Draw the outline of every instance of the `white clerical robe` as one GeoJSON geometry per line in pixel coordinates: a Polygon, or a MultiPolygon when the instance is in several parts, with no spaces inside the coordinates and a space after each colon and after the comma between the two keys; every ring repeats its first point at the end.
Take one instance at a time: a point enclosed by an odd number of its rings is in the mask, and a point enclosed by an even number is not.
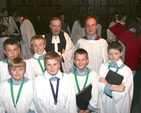
{"type": "Polygon", "coordinates": [[[97,74],[100,67],[101,64],[108,61],[108,57],[107,48],[108,44],[107,44],[106,40],[105,40],[101,38],[98,40],[87,40],[82,38],[78,40],[75,46],[75,49],[82,48],[86,50],[88,52],[89,60],[88,68],[90,68],[90,69],[95,71],[97,74]]]}
{"type": "MultiPolygon", "coordinates": [[[[111,98],[104,93],[105,84],[101,83],[99,83],[99,88],[100,98],[101,96],[104,112],[105,113],[130,113],[130,111],[133,95],[133,77],[131,69],[125,65],[125,66],[119,69],[117,73],[123,76],[124,78],[122,82],[122,85],[124,82],[125,87],[125,91],[122,92],[112,91],[112,98],[111,98]]],[[[105,78],[109,70],[108,67],[108,62],[103,64],[102,64],[99,71],[99,77],[101,77],[105,78]]],[[[116,62],[119,68],[123,63],[121,59],[120,60],[116,62]]],[[[110,68],[111,70],[116,71],[116,68],[110,68]]]]}
{"type": "MultiPolygon", "coordinates": [[[[63,75],[60,71],[55,76],[59,78],[60,78],[59,83],[59,89],[58,94],[57,105],[54,104],[54,99],[53,97],[51,88],[49,79],[52,77],[46,70],[45,73],[41,76],[36,77],[34,80],[34,102],[36,109],[38,113],[77,113],[76,108],[76,104],[75,93],[72,80],[71,80],[70,76],[64,73],[63,75]]],[[[56,82],[58,81],[51,81],[53,85],[55,91],[56,93],[56,82]]]]}
{"type": "MultiPolygon", "coordinates": [[[[10,74],[9,76],[8,65],[8,64],[6,60],[2,61],[0,61],[0,82],[4,81],[5,80],[10,78],[11,76],[10,74]]],[[[34,79],[36,77],[35,74],[35,73],[31,67],[32,67],[30,63],[27,61],[29,60],[25,60],[26,64],[26,70],[25,77],[26,77],[30,79],[34,79]]]]}
{"type": "Polygon", "coordinates": [[[75,21],[72,28],[71,35],[70,36],[73,41],[74,44],[76,44],[77,40],[85,36],[86,35],[85,28],[81,27],[80,23],[77,19],[77,21],[75,21]]]}
{"type": "MultiPolygon", "coordinates": [[[[10,83],[9,83],[7,79],[5,82],[4,80],[1,84],[0,82],[0,113],[5,113],[5,110],[8,113],[28,113],[29,109],[31,110],[35,110],[36,112],[35,107],[33,101],[33,81],[30,81],[30,80],[23,84],[23,85],[19,99],[16,105],[16,108],[14,107],[11,95],[10,83]]],[[[15,101],[16,100],[20,85],[13,85],[14,97],[15,101]]]]}
{"type": "Polygon", "coordinates": [[[107,30],[107,41],[110,42],[116,41],[116,35],[108,29],[107,30]]]}
{"type": "Polygon", "coordinates": [[[15,28],[19,33],[19,30],[16,23],[13,18],[14,17],[11,16],[7,17],[3,17],[4,21],[3,24],[7,26],[8,28],[8,32],[9,30],[10,34],[14,34],[12,33],[15,32],[15,28]]]}
{"type": "Polygon", "coordinates": [[[102,27],[100,23],[96,24],[98,25],[98,28],[96,32],[97,36],[100,36],[101,38],[102,34],[102,27]]]}
{"type": "Polygon", "coordinates": [[[66,47],[64,51],[64,53],[63,51],[61,55],[63,56],[64,62],[60,62],[62,63],[63,70],[65,73],[69,73],[72,69],[73,63],[73,59],[74,45],[71,40],[68,34],[64,32],[64,36],[66,40],[66,47]]]}
{"type": "MultiPolygon", "coordinates": [[[[31,22],[27,19],[24,19],[23,23],[22,21],[20,27],[22,37],[22,41],[20,41],[21,45],[21,57],[25,59],[27,59],[31,57],[32,56],[31,51],[30,41],[33,36],[35,35],[35,31],[33,26],[31,22]]],[[[21,22],[23,18],[24,17],[21,17],[21,22]]]]}

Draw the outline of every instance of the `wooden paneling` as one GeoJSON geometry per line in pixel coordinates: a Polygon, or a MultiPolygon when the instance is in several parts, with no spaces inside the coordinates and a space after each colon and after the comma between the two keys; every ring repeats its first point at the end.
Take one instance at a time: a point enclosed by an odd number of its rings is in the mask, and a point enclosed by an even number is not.
{"type": "Polygon", "coordinates": [[[106,30],[108,27],[110,22],[113,21],[114,15],[116,12],[125,12],[127,15],[127,19],[129,15],[129,17],[131,17],[130,14],[131,16],[131,11],[135,10],[132,8],[134,7],[130,7],[132,5],[133,0],[128,1],[130,0],[100,0],[98,7],[99,11],[98,9],[99,19],[99,21],[102,25],[102,35],[105,39],[106,37],[106,30]],[[130,6],[128,7],[126,6],[130,6]]]}
{"type": "Polygon", "coordinates": [[[18,11],[22,13],[26,18],[30,19],[34,26],[37,34],[42,34],[46,33],[49,29],[48,25],[49,21],[49,19],[53,16],[58,16],[61,11],[65,12],[68,18],[67,18],[69,22],[70,26],[72,26],[73,22],[77,19],[80,12],[83,12],[87,14],[87,15],[91,15],[98,14],[99,16],[99,21],[102,25],[102,37],[106,38],[106,30],[110,22],[113,20],[115,12],[126,12],[128,16],[128,18],[130,18],[136,15],[140,15],[141,5],[141,0],[7,0],[7,5],[10,13],[12,16],[14,12],[18,11]],[[137,5],[137,11],[135,8],[137,5]]]}

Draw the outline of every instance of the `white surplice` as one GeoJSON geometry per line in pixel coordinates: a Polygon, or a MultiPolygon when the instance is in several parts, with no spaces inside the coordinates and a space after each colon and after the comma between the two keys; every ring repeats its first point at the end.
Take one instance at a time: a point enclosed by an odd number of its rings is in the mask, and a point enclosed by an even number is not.
{"type": "MultiPolygon", "coordinates": [[[[14,107],[11,95],[10,83],[9,83],[7,79],[5,82],[4,80],[1,84],[0,82],[0,113],[5,113],[5,110],[8,113],[28,113],[29,109],[31,110],[35,110],[36,112],[35,107],[33,101],[33,81],[30,80],[23,84],[23,85],[19,99],[16,105],[16,108],[14,107]]],[[[15,101],[19,90],[20,85],[13,85],[14,97],[15,101]]]]}
{"type": "MultiPolygon", "coordinates": [[[[21,57],[25,59],[27,59],[31,57],[32,56],[31,51],[30,41],[33,36],[35,35],[35,31],[33,26],[31,22],[27,19],[26,19],[22,22],[21,23],[20,28],[22,37],[22,41],[20,41],[21,45],[21,57]]],[[[21,22],[23,18],[24,17],[21,17],[21,22]]]]}
{"type": "MultiPolygon", "coordinates": [[[[100,108],[101,103],[99,101],[98,85],[98,76],[96,72],[92,71],[90,71],[88,79],[86,86],[86,87],[91,84],[92,85],[91,98],[89,102],[90,105],[96,109],[96,111],[101,111],[100,113],[104,113],[102,111],[100,108]]],[[[80,89],[81,90],[82,90],[86,79],[86,75],[82,75],[82,77],[80,74],[78,77],[77,75],[78,82],[80,89]]],[[[70,73],[70,75],[73,81],[75,89],[75,94],[79,93],[78,92],[78,90],[76,84],[75,77],[73,76],[76,76],[72,73],[70,73]]]]}
{"type": "MultiPolygon", "coordinates": [[[[76,108],[76,104],[75,91],[73,85],[73,83],[69,75],[64,73],[63,75],[60,71],[55,76],[59,78],[60,78],[59,83],[59,89],[58,94],[57,105],[54,104],[54,99],[53,97],[51,88],[49,79],[52,77],[46,70],[45,73],[41,76],[36,77],[34,80],[34,102],[36,109],[38,113],[77,113],[76,108]]],[[[56,93],[56,85],[57,81],[51,81],[56,93]]]]}
{"type": "Polygon", "coordinates": [[[98,25],[98,28],[96,32],[97,36],[100,36],[101,38],[102,34],[102,26],[99,22],[97,25],[98,25]]]}
{"type": "Polygon", "coordinates": [[[64,62],[60,62],[62,63],[63,70],[65,73],[69,73],[72,69],[73,63],[73,59],[74,45],[71,40],[68,34],[64,32],[64,36],[66,40],[66,47],[63,53],[62,52],[59,52],[63,54],[60,54],[63,56],[64,62]]]}
{"type": "MultiPolygon", "coordinates": [[[[38,59],[40,55],[39,55],[36,53],[33,55],[34,56],[29,59],[28,60],[28,61],[32,67],[29,68],[32,69],[35,73],[36,76],[42,75],[43,73],[43,72],[40,65],[38,61],[38,59]]],[[[40,59],[40,62],[43,68],[44,69],[45,69],[44,64],[44,59],[40,59]]],[[[45,54],[46,54],[45,50],[42,54],[42,55],[45,54]]]]}
{"type": "MultiPolygon", "coordinates": [[[[125,91],[122,92],[112,91],[112,98],[108,97],[110,96],[105,95],[104,90],[105,84],[101,83],[99,83],[99,88],[100,98],[101,96],[104,112],[105,113],[130,113],[131,104],[133,96],[133,77],[131,69],[125,65],[125,66],[119,69],[117,73],[123,76],[124,78],[122,82],[122,85],[124,82],[125,87],[125,91]]],[[[99,71],[99,77],[101,77],[105,78],[109,70],[108,67],[108,62],[103,64],[102,64],[99,71]]],[[[123,63],[121,59],[120,60],[116,62],[119,68],[123,63]]],[[[116,68],[110,68],[111,70],[116,71],[116,68]]]]}
{"type": "Polygon", "coordinates": [[[99,40],[87,40],[82,38],[78,40],[75,46],[75,49],[81,48],[85,49],[88,53],[89,59],[88,69],[89,67],[90,69],[95,71],[97,74],[100,67],[101,64],[108,61],[108,56],[107,49],[108,45],[105,39],[100,38],[99,40]]]}
{"type": "Polygon", "coordinates": [[[3,24],[6,25],[8,27],[8,30],[10,32],[10,34],[13,34],[13,32],[15,32],[15,29],[18,31],[20,30],[18,29],[16,22],[14,20],[12,16],[9,16],[9,17],[3,17],[4,21],[3,24]],[[16,28],[14,29],[14,28],[16,28]]]}
{"type": "Polygon", "coordinates": [[[81,27],[80,23],[77,19],[77,21],[75,21],[72,28],[71,35],[70,36],[73,41],[74,45],[77,41],[77,40],[85,36],[86,34],[85,28],[81,27]]]}

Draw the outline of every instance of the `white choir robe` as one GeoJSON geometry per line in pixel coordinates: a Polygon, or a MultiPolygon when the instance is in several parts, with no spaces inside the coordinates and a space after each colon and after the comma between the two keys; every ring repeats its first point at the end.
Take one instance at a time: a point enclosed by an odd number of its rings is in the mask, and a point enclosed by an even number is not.
{"type": "Polygon", "coordinates": [[[1,38],[0,39],[0,61],[4,59],[3,46],[3,42],[7,39],[9,39],[9,37],[3,37],[1,38]]]}
{"type": "Polygon", "coordinates": [[[5,17],[2,18],[4,19],[4,22],[2,23],[8,27],[8,30],[10,32],[10,34],[13,34],[13,32],[15,32],[15,29],[16,29],[17,31],[19,31],[18,27],[18,28],[16,23],[12,16],[6,17],[7,18],[7,20],[5,19],[5,17]],[[7,21],[7,20],[9,20],[7,21]],[[8,22],[9,21],[9,22],[8,22]],[[15,28],[15,29],[14,28],[15,28]]]}
{"type": "Polygon", "coordinates": [[[116,41],[116,35],[108,29],[107,30],[107,41],[110,42],[116,41]]]}
{"type": "Polygon", "coordinates": [[[66,46],[65,50],[61,55],[63,56],[64,62],[60,62],[62,63],[63,70],[65,73],[69,73],[72,69],[73,65],[73,57],[74,49],[74,45],[71,40],[68,34],[64,32],[64,36],[66,40],[66,46]]]}
{"type": "MultiPolygon", "coordinates": [[[[22,41],[20,41],[21,45],[21,56],[22,58],[27,59],[31,57],[32,56],[31,51],[30,41],[33,36],[35,35],[35,31],[33,26],[31,22],[27,19],[26,19],[22,22],[21,23],[20,28],[22,37],[22,41]]],[[[21,21],[23,18],[24,17],[21,17],[21,21]]]]}
{"type": "MultiPolygon", "coordinates": [[[[97,73],[91,70],[89,74],[89,77],[87,82],[86,87],[91,84],[92,85],[92,89],[91,94],[92,96],[89,102],[89,104],[95,108],[95,109],[99,109],[96,111],[101,111],[98,113],[103,113],[102,110],[101,110],[99,105],[100,105],[98,89],[98,77],[97,73]]],[[[78,77],[77,75],[78,82],[80,89],[81,90],[82,90],[86,79],[86,75],[82,75],[82,77],[80,74],[78,77]]],[[[78,92],[78,90],[76,84],[75,77],[73,76],[76,76],[72,73],[70,73],[71,78],[72,78],[75,89],[75,94],[79,93],[78,92]]]]}
{"type": "MultiPolygon", "coordinates": [[[[9,84],[8,80],[6,80],[1,83],[0,84],[0,113],[5,113],[5,110],[8,113],[28,113],[29,109],[31,110],[35,110],[36,113],[36,111],[33,101],[33,82],[34,81],[30,80],[23,84],[23,85],[19,99],[16,105],[16,108],[14,107],[11,95],[10,82],[9,84]]],[[[14,97],[15,101],[20,87],[20,85],[13,85],[14,97]]]]}
{"type": "MultiPolygon", "coordinates": [[[[34,71],[36,76],[42,75],[43,73],[43,72],[37,59],[38,59],[39,55],[35,53],[36,54],[32,55],[34,56],[27,60],[31,63],[29,64],[33,67],[31,69],[34,71]]],[[[44,59],[40,60],[40,61],[43,68],[44,69],[45,69],[44,64],[44,59]]],[[[45,54],[46,52],[45,51],[41,54],[45,54]]]]}
{"type": "Polygon", "coordinates": [[[96,32],[97,36],[100,36],[101,38],[102,34],[102,27],[100,23],[96,24],[98,25],[98,28],[96,32]]]}
{"type": "MultiPolygon", "coordinates": [[[[105,84],[101,83],[99,83],[99,88],[100,98],[101,96],[104,112],[105,113],[130,113],[131,106],[133,95],[133,77],[131,69],[125,65],[125,66],[119,69],[117,73],[123,76],[124,76],[124,78],[122,82],[122,85],[124,82],[125,87],[125,91],[122,92],[112,91],[112,99],[106,95],[105,96],[104,90],[105,84]]],[[[103,64],[102,64],[99,71],[99,77],[101,77],[105,78],[109,70],[108,67],[108,62],[103,64]]],[[[119,68],[123,63],[121,59],[120,60],[116,62],[119,68]]],[[[116,68],[109,68],[115,72],[116,70],[116,68]]]]}
{"type": "Polygon", "coordinates": [[[108,56],[107,49],[108,45],[105,39],[100,38],[99,40],[87,40],[82,38],[78,40],[75,46],[76,51],[78,48],[82,48],[86,50],[88,52],[89,60],[88,68],[90,68],[90,69],[95,71],[97,74],[101,64],[108,61],[108,56]]]}
{"type": "Polygon", "coordinates": [[[115,21],[110,22],[109,27],[109,28],[113,26],[120,21],[118,19],[115,23],[115,21]]]}
{"type": "Polygon", "coordinates": [[[74,44],[76,44],[77,40],[87,35],[86,34],[85,28],[81,27],[81,26],[78,20],[76,21],[75,21],[72,28],[71,35],[70,36],[73,41],[74,44]]]}
{"type": "MultiPolygon", "coordinates": [[[[73,83],[69,75],[64,73],[63,75],[60,71],[59,71],[56,76],[60,78],[59,87],[57,103],[57,105],[54,104],[54,99],[52,94],[52,90],[51,89],[49,80],[52,76],[46,70],[45,73],[41,76],[37,76],[34,80],[34,90],[33,88],[34,94],[34,98],[33,98],[36,109],[38,113],[77,113],[76,106],[76,101],[74,87],[73,88],[73,83]]],[[[58,81],[52,81],[53,86],[55,89],[55,93],[56,91],[56,82],[58,81]]]]}
{"type": "MultiPolygon", "coordinates": [[[[8,64],[6,62],[2,61],[0,61],[0,82],[1,82],[10,78],[11,78],[11,74],[10,76],[8,69],[8,64]]],[[[26,60],[25,59],[26,65],[26,70],[25,77],[27,77],[29,79],[33,79],[37,76],[35,76],[35,72],[34,72],[30,63],[26,60]]]]}

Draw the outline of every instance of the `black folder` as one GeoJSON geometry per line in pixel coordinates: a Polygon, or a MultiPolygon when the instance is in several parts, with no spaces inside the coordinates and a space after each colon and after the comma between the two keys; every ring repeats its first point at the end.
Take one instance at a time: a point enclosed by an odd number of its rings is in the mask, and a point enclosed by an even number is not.
{"type": "Polygon", "coordinates": [[[86,110],[88,106],[89,102],[90,98],[91,100],[91,95],[92,85],[91,84],[89,85],[81,91],[80,92],[76,94],[76,101],[78,108],[82,110],[86,110]]]}
{"type": "Polygon", "coordinates": [[[121,75],[111,70],[109,70],[105,78],[107,81],[109,83],[113,85],[120,85],[121,84],[124,77],[121,75]]]}

